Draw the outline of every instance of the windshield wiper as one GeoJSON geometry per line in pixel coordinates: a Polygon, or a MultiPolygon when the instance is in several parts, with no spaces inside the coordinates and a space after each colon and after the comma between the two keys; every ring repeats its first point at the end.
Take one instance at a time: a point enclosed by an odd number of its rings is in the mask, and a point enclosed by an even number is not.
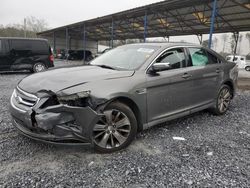
{"type": "Polygon", "coordinates": [[[115,68],[107,65],[94,65],[96,66],[100,66],[99,67],[108,69],[117,70],[115,68]]]}

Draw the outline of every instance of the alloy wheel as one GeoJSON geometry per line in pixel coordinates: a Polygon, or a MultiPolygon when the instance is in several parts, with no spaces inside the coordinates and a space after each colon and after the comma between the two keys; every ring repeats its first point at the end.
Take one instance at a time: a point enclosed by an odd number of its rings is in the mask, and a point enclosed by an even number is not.
{"type": "Polygon", "coordinates": [[[218,100],[218,108],[221,113],[223,113],[228,109],[230,102],[231,98],[231,94],[229,89],[227,88],[223,88],[220,93],[218,100]]]}
{"type": "Polygon", "coordinates": [[[41,72],[45,70],[46,68],[44,64],[40,63],[39,63],[35,65],[35,72],[41,72]]]}
{"type": "Polygon", "coordinates": [[[118,110],[112,109],[113,110],[108,110],[104,111],[104,115],[98,123],[94,126],[93,131],[93,139],[96,145],[102,148],[109,149],[115,148],[120,146],[125,143],[128,138],[130,134],[131,128],[131,124],[129,118],[122,112],[118,110]]]}

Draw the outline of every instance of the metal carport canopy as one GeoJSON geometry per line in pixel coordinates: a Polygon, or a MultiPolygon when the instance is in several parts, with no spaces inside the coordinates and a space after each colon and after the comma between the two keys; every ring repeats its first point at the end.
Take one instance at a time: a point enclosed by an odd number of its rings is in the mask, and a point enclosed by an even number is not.
{"type": "Polygon", "coordinates": [[[109,15],[64,26],[39,33],[38,36],[45,37],[51,37],[55,36],[64,38],[66,34],[75,39],[81,39],[85,37],[89,40],[100,41],[108,40],[121,40],[137,38],[141,39],[151,37],[162,37],[186,35],[199,35],[211,33],[211,26],[214,1],[216,1],[216,8],[214,18],[214,25],[213,33],[217,33],[232,32],[237,33],[241,31],[250,31],[250,0],[167,0],[161,2],[148,5],[109,15]]]}

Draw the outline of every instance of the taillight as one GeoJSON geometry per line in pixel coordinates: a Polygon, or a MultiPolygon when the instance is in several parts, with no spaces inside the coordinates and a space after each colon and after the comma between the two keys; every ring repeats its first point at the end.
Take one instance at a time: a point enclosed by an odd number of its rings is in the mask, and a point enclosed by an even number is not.
{"type": "Polygon", "coordinates": [[[54,56],[51,54],[49,57],[50,62],[54,62],[54,56]]]}

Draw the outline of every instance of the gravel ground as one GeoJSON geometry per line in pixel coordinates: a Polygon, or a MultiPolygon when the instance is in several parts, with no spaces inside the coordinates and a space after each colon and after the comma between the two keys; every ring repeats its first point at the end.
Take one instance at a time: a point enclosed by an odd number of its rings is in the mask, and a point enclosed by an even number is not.
{"type": "Polygon", "coordinates": [[[0,183],[0,187],[181,187],[250,187],[250,118],[249,114],[250,110],[250,91],[244,91],[238,92],[232,103],[229,111],[223,116],[218,117],[212,115],[205,111],[155,127],[151,129],[138,134],[137,138],[126,150],[110,154],[96,154],[91,149],[84,147],[66,147],[49,145],[33,141],[23,136],[19,135],[12,125],[8,109],[10,95],[18,81],[28,75],[24,73],[17,73],[13,74],[0,74],[0,183]],[[181,137],[186,140],[174,140],[173,137],[181,137]]]}

